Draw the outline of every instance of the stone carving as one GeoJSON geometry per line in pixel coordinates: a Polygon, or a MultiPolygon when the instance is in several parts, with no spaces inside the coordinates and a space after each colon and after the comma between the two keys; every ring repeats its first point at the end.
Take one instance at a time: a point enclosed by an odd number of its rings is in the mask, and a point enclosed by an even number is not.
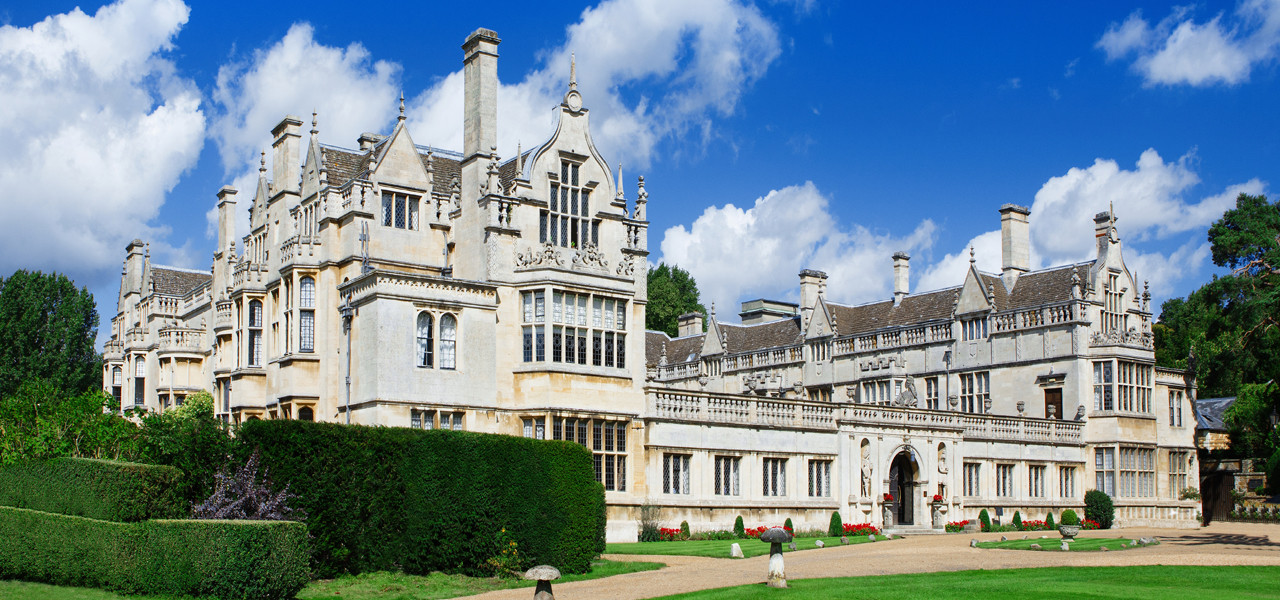
{"type": "Polygon", "coordinates": [[[918,396],[912,378],[906,378],[905,387],[904,391],[897,396],[893,401],[893,406],[908,407],[916,407],[918,404],[918,396]]]}
{"type": "Polygon", "coordinates": [[[619,263],[615,273],[620,276],[631,277],[634,275],[634,257],[630,255],[626,255],[619,263]]]}
{"type": "Polygon", "coordinates": [[[858,397],[858,386],[854,385],[850,385],[845,388],[846,394],[851,401],[855,403],[859,403],[860,401],[858,397]]]}
{"type": "Polygon", "coordinates": [[[938,472],[942,474],[948,474],[948,452],[945,444],[940,444],[938,452],[938,472]]]}
{"type": "Polygon", "coordinates": [[[871,459],[871,452],[870,445],[865,440],[861,447],[861,496],[864,498],[870,498],[871,494],[871,486],[873,471],[873,467],[871,459]]]}
{"type": "Polygon", "coordinates": [[[451,186],[451,199],[450,197],[451,210],[455,211],[461,209],[461,188],[460,179],[455,176],[452,181],[451,186]]]}
{"type": "Polygon", "coordinates": [[[531,249],[526,252],[517,253],[515,260],[516,267],[523,268],[537,266],[562,266],[564,264],[559,252],[552,243],[548,242],[541,249],[537,250],[531,249]]]}
{"type": "Polygon", "coordinates": [[[574,267],[594,267],[602,269],[607,269],[607,262],[604,258],[603,254],[599,252],[596,246],[592,244],[585,244],[582,249],[576,251],[574,255],[572,263],[574,267]]]}

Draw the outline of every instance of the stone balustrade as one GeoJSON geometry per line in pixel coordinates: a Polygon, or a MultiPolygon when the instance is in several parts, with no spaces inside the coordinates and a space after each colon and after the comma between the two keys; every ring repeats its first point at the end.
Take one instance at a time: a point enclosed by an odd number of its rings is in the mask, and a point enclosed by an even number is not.
{"type": "Polygon", "coordinates": [[[228,300],[219,300],[215,305],[214,330],[219,331],[229,329],[233,326],[232,311],[232,301],[228,300]]]}
{"type": "Polygon", "coordinates": [[[756,352],[733,355],[723,358],[723,371],[727,372],[732,371],[770,366],[774,366],[801,362],[803,359],[801,347],[796,346],[781,348],[777,348],[756,352]]]}
{"type": "Polygon", "coordinates": [[[124,344],[123,341],[117,340],[109,340],[104,345],[103,357],[104,361],[119,361],[123,359],[124,344]]]}
{"type": "Polygon", "coordinates": [[[265,265],[246,261],[236,264],[233,274],[233,286],[238,288],[241,287],[248,287],[261,288],[264,282],[266,269],[265,265]]]}
{"type": "Polygon", "coordinates": [[[170,352],[201,353],[203,349],[203,331],[197,328],[177,327],[166,327],[159,330],[158,335],[158,352],[163,353],[170,352]]]}
{"type": "Polygon", "coordinates": [[[847,422],[874,425],[893,425],[924,428],[938,428],[961,429],[965,439],[1083,445],[1083,423],[1074,421],[974,414],[967,413],[870,405],[853,405],[845,408],[843,420],[847,422]]]}
{"type": "Polygon", "coordinates": [[[837,409],[832,405],[805,401],[739,396],[717,395],[650,388],[646,390],[650,414],[657,419],[683,420],[702,423],[710,422],[835,430],[837,409]]]}
{"type": "Polygon", "coordinates": [[[308,235],[296,235],[284,241],[281,247],[281,256],[282,266],[298,263],[315,264],[316,247],[320,245],[320,236],[308,235]]]}

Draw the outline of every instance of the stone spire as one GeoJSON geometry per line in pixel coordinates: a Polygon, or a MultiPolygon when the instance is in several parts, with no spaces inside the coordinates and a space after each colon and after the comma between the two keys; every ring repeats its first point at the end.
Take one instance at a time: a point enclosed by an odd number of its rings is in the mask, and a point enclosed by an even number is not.
{"type": "Polygon", "coordinates": [[[634,213],[634,219],[642,221],[646,219],[645,212],[647,202],[648,194],[645,188],[644,176],[642,174],[638,180],[638,190],[635,210],[634,213]]]}
{"type": "Polygon", "coordinates": [[[571,65],[569,85],[569,90],[577,90],[576,73],[576,54],[571,52],[571,65]]]}

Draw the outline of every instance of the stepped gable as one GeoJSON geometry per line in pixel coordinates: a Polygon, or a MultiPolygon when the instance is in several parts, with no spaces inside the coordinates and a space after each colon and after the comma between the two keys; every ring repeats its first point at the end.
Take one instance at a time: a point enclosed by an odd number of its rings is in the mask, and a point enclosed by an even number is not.
{"type": "Polygon", "coordinates": [[[727,339],[727,354],[737,354],[775,348],[792,346],[802,343],[804,339],[799,316],[776,321],[751,325],[742,325],[719,323],[719,327],[724,331],[727,339]]]}
{"type": "Polygon", "coordinates": [[[158,265],[153,265],[151,271],[152,282],[155,293],[173,296],[185,296],[191,291],[211,281],[211,275],[207,272],[198,271],[158,265]]]}
{"type": "Polygon", "coordinates": [[[666,346],[667,364],[677,364],[699,359],[705,333],[677,338],[670,338],[665,332],[655,331],[646,331],[646,365],[651,366],[658,366],[661,357],[664,342],[666,346]]]}
{"type": "Polygon", "coordinates": [[[1076,273],[1083,288],[1088,279],[1089,270],[1094,262],[1087,262],[1028,273],[1020,276],[1008,300],[1008,309],[1024,309],[1065,302],[1071,299],[1072,274],[1076,273]]]}
{"type": "Polygon", "coordinates": [[[951,319],[959,287],[905,296],[897,306],[890,300],[855,306],[846,306],[828,302],[829,309],[835,317],[837,330],[840,336],[858,335],[888,327],[901,327],[951,319]]]}

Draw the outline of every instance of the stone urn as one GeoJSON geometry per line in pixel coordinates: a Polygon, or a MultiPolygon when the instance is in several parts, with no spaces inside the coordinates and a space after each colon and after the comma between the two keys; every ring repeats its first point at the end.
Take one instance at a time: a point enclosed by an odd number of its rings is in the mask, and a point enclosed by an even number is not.
{"type": "Polygon", "coordinates": [[[883,507],[883,528],[888,528],[894,526],[894,518],[892,505],[886,502],[883,507]]]}
{"type": "Polygon", "coordinates": [[[935,529],[941,529],[945,528],[945,521],[943,516],[943,512],[945,509],[945,504],[941,501],[936,501],[931,504],[932,527],[935,529]]]}
{"type": "Polygon", "coordinates": [[[1058,529],[1063,539],[1070,541],[1074,541],[1080,530],[1080,525],[1059,525],[1058,529]]]}

